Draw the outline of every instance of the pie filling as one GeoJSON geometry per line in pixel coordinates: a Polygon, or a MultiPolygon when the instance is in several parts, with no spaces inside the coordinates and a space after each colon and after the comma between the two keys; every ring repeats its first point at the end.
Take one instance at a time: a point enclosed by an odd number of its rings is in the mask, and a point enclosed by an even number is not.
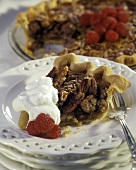
{"type": "Polygon", "coordinates": [[[60,126],[73,125],[80,125],[84,123],[89,123],[94,120],[99,119],[99,117],[101,117],[104,112],[108,110],[107,94],[109,86],[109,84],[104,81],[100,79],[96,80],[92,74],[88,76],[84,73],[75,73],[70,70],[68,66],[63,66],[65,67],[58,68],[54,67],[51,72],[47,75],[53,79],[53,86],[57,89],[58,89],[59,100],[57,105],[60,110],[61,114],[61,121],[60,126]]]}

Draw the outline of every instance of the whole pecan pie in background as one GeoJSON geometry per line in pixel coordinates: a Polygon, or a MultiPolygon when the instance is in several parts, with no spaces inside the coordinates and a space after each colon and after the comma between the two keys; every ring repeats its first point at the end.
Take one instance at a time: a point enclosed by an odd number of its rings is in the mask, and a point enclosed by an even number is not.
{"type": "Polygon", "coordinates": [[[132,0],[130,1],[120,1],[114,0],[110,1],[86,0],[77,0],[73,1],[69,0],[64,1],[60,0],[51,0],[53,1],[43,2],[38,5],[28,8],[25,12],[19,13],[17,17],[17,26],[21,26],[25,31],[27,38],[27,45],[24,50],[33,59],[41,58],[45,57],[49,55],[61,55],[73,52],[76,54],[87,56],[101,57],[127,65],[132,66],[136,64],[136,2],[132,0]],[[60,45],[61,48],[56,51],[51,48],[50,52],[44,47],[50,44],[55,44],[60,45]],[[36,56],[36,51],[42,51],[42,56],[36,56]]]}

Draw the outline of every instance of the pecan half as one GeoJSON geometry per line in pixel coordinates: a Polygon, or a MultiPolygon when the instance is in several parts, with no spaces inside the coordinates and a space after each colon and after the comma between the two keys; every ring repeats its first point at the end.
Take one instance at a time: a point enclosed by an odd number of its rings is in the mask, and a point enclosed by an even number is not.
{"type": "Polygon", "coordinates": [[[97,95],[97,84],[96,80],[92,77],[91,82],[91,84],[89,88],[89,94],[92,95],[97,95]]]}
{"type": "Polygon", "coordinates": [[[84,97],[84,93],[80,92],[78,93],[76,93],[71,96],[72,97],[68,99],[70,100],[66,99],[69,101],[66,101],[65,106],[63,106],[63,113],[69,113],[74,111],[81,102],[82,101],[84,97]]]}
{"type": "Polygon", "coordinates": [[[89,78],[84,78],[80,85],[80,91],[84,93],[87,93],[90,87],[91,83],[91,79],[89,78]]]}
{"type": "Polygon", "coordinates": [[[40,24],[40,22],[36,21],[31,21],[28,26],[30,31],[32,35],[36,35],[42,32],[42,28],[40,24]]]}

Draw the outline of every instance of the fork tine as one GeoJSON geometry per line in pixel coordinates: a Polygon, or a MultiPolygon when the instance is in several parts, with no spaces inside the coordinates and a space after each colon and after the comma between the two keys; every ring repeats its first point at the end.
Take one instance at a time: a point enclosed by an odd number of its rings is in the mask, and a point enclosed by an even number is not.
{"type": "Polygon", "coordinates": [[[114,94],[112,98],[112,104],[110,104],[113,110],[120,111],[118,110],[123,111],[125,112],[126,110],[126,106],[123,98],[121,94],[117,92],[115,93],[114,94]]]}
{"type": "Polygon", "coordinates": [[[126,106],[126,105],[122,96],[120,93],[116,92],[116,96],[117,95],[120,102],[120,106],[126,106]]]}
{"type": "Polygon", "coordinates": [[[120,106],[120,104],[117,96],[115,92],[112,98],[112,101],[115,108],[117,111],[117,108],[121,107],[120,106]]]}
{"type": "Polygon", "coordinates": [[[126,105],[124,100],[121,94],[117,92],[116,91],[116,95],[117,95],[120,107],[123,111],[126,111],[126,105]]]}

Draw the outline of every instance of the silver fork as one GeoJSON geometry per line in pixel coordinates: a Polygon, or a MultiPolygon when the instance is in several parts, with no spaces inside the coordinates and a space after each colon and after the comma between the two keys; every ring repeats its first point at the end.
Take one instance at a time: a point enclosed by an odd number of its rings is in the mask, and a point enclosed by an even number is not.
{"type": "Polygon", "coordinates": [[[113,97],[113,101],[109,104],[111,104],[111,107],[115,112],[111,114],[109,112],[108,116],[111,118],[114,118],[120,122],[122,126],[127,142],[128,146],[132,156],[132,159],[136,161],[136,143],[134,138],[130,131],[128,126],[125,120],[126,114],[126,106],[123,98],[121,94],[117,92],[116,92],[113,97]]]}

